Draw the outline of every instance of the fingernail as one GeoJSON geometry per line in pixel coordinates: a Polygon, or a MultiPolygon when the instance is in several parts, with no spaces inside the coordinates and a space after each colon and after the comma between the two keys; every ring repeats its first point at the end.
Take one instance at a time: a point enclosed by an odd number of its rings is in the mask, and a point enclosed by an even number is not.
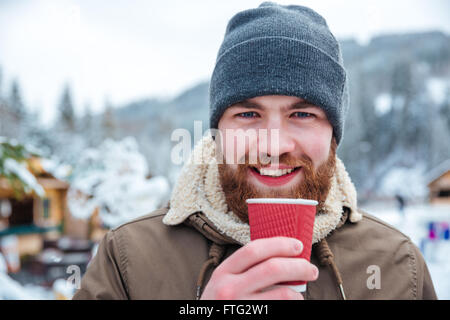
{"type": "Polygon", "coordinates": [[[317,267],[313,265],[313,272],[314,278],[317,278],[318,276],[319,271],[317,267]]]}
{"type": "Polygon", "coordinates": [[[296,239],[294,241],[294,248],[295,252],[301,253],[303,249],[303,244],[300,240],[296,239]]]}

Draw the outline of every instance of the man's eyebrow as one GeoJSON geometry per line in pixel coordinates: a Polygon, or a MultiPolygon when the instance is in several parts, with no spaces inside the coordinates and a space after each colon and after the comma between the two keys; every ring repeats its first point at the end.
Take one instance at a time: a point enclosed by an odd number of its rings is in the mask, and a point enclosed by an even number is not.
{"type": "MultiPolygon", "coordinates": [[[[303,101],[296,102],[292,104],[282,107],[282,111],[288,111],[294,109],[298,109],[316,107],[316,108],[318,107],[314,105],[306,100],[301,100],[303,101]]],[[[266,108],[265,107],[255,102],[252,102],[247,99],[246,99],[239,102],[234,105],[236,107],[240,107],[248,109],[254,109],[263,110],[266,108]]]]}

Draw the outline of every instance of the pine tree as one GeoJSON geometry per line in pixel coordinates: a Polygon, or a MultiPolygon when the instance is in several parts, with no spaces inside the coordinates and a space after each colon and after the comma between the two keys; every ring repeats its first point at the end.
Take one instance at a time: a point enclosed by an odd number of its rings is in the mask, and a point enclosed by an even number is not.
{"type": "Polygon", "coordinates": [[[414,88],[411,62],[407,60],[400,60],[394,65],[392,77],[393,118],[393,134],[397,138],[392,142],[394,142],[392,150],[399,147],[409,150],[415,143],[415,135],[416,129],[413,122],[414,105],[414,88]]]}
{"type": "Polygon", "coordinates": [[[94,119],[92,112],[92,110],[90,104],[86,104],[85,107],[85,112],[81,120],[81,124],[80,127],[82,135],[88,147],[93,147],[100,143],[100,140],[96,134],[94,119]]]}
{"type": "Polygon", "coordinates": [[[1,118],[0,127],[0,134],[10,138],[20,139],[22,135],[23,128],[22,128],[24,119],[26,118],[26,110],[24,106],[19,85],[17,81],[18,80],[14,80],[11,86],[11,90],[8,98],[0,97],[0,114],[1,118]]]}
{"type": "Polygon", "coordinates": [[[2,79],[3,81],[3,75],[1,67],[0,68],[0,136],[6,135],[5,134],[4,129],[4,125],[6,118],[6,105],[3,99],[2,88],[2,83],[3,85],[2,79]]]}
{"type": "Polygon", "coordinates": [[[105,139],[109,138],[114,139],[116,138],[117,130],[117,122],[116,122],[114,110],[110,102],[108,100],[105,104],[105,109],[103,113],[102,122],[102,126],[103,138],[105,139]]]}
{"type": "Polygon", "coordinates": [[[27,160],[33,156],[38,156],[40,155],[30,150],[25,145],[20,144],[15,141],[2,138],[0,141],[0,177],[4,177],[14,192],[15,197],[21,199],[23,196],[31,191],[35,191],[38,195],[43,196],[44,192],[42,188],[37,182],[35,178],[28,169],[26,165],[27,160]]]}
{"type": "Polygon", "coordinates": [[[61,101],[59,105],[60,119],[60,125],[64,131],[73,132],[75,131],[75,117],[73,105],[72,100],[70,87],[67,85],[64,90],[62,96],[61,101]]]}
{"type": "Polygon", "coordinates": [[[59,106],[59,114],[58,121],[53,128],[54,134],[54,138],[53,155],[66,164],[73,165],[79,156],[80,152],[86,148],[86,142],[79,131],[78,124],[75,114],[72,99],[72,95],[70,87],[66,85],[62,93],[62,94],[59,106]]]}
{"type": "Polygon", "coordinates": [[[3,72],[1,66],[0,67],[0,101],[2,98],[2,93],[3,77],[3,72]]]}
{"type": "Polygon", "coordinates": [[[82,120],[82,128],[83,132],[88,132],[92,130],[93,123],[93,119],[91,107],[89,104],[86,104],[85,109],[85,113],[82,120]]]}
{"type": "Polygon", "coordinates": [[[23,103],[18,82],[15,79],[12,84],[10,96],[9,103],[10,108],[15,118],[20,122],[24,118],[25,112],[23,103]]]}
{"type": "Polygon", "coordinates": [[[444,120],[446,120],[447,124],[447,126],[450,130],[450,88],[447,88],[446,92],[446,96],[444,101],[440,109],[440,113],[444,120]]]}

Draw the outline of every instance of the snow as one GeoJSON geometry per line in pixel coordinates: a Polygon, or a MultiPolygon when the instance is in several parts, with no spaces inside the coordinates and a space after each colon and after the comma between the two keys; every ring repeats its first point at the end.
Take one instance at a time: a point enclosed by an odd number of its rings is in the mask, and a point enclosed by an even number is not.
{"type": "Polygon", "coordinates": [[[48,290],[42,287],[31,285],[27,285],[23,286],[18,282],[11,278],[7,273],[7,269],[6,260],[0,252],[0,300],[46,300],[55,299],[54,295],[48,290]]]}
{"type": "Polygon", "coordinates": [[[428,267],[437,295],[439,299],[450,299],[450,240],[440,239],[430,240],[428,228],[431,222],[442,224],[446,224],[450,223],[450,205],[437,205],[421,204],[406,206],[404,215],[400,213],[396,207],[392,204],[386,203],[372,203],[361,206],[364,210],[398,229],[406,235],[410,237],[413,243],[420,248],[428,267]]]}
{"type": "Polygon", "coordinates": [[[66,180],[69,178],[72,171],[72,167],[69,165],[62,163],[55,158],[42,158],[41,157],[40,162],[42,166],[45,171],[51,174],[56,178],[62,180],[66,180]]]}
{"type": "Polygon", "coordinates": [[[425,175],[426,168],[424,164],[417,164],[416,166],[411,168],[403,167],[395,167],[388,171],[383,177],[378,192],[381,195],[391,196],[397,194],[410,198],[424,198],[428,193],[426,186],[427,185],[425,175]]]}
{"type": "Polygon", "coordinates": [[[445,102],[446,97],[449,92],[450,88],[450,79],[444,78],[439,78],[435,77],[427,80],[426,87],[432,101],[437,105],[439,105],[445,102]]]}
{"type": "Polygon", "coordinates": [[[7,271],[7,264],[5,259],[1,253],[0,254],[0,274],[2,273],[6,273],[7,271]]]}
{"type": "Polygon", "coordinates": [[[55,294],[56,295],[63,297],[68,300],[72,298],[76,291],[76,287],[68,281],[65,279],[59,279],[55,280],[52,287],[55,294]]]}
{"type": "Polygon", "coordinates": [[[45,196],[45,192],[42,186],[38,183],[36,179],[33,175],[27,168],[25,163],[21,163],[11,158],[9,158],[4,161],[4,168],[6,173],[15,174],[20,180],[24,182],[25,187],[25,191],[33,191],[41,197],[45,196]]]}
{"type": "Polygon", "coordinates": [[[375,110],[378,116],[381,116],[386,113],[390,111],[392,107],[392,100],[391,95],[386,93],[382,93],[377,96],[374,101],[375,106],[375,110]]]}
{"type": "Polygon", "coordinates": [[[147,179],[149,170],[144,156],[139,152],[137,143],[134,138],[128,137],[121,141],[107,140],[96,149],[88,149],[80,155],[80,159],[74,169],[71,179],[71,186],[68,193],[68,203],[72,215],[81,219],[86,219],[90,217],[96,208],[98,208],[100,217],[105,225],[112,228],[130,220],[151,212],[163,204],[169,197],[170,187],[167,178],[158,176],[147,179]]]}
{"type": "Polygon", "coordinates": [[[8,276],[6,273],[0,273],[0,299],[7,300],[31,300],[35,299],[34,295],[33,295],[26,291],[22,285],[8,276]]]}

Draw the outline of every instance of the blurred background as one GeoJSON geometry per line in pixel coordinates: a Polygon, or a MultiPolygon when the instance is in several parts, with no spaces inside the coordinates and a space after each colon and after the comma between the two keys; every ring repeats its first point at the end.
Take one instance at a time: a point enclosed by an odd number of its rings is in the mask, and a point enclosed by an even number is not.
{"type": "MultiPolygon", "coordinates": [[[[181,167],[171,161],[171,152],[176,142],[171,141],[171,133],[178,128],[185,128],[193,134],[195,120],[203,121],[203,131],[208,129],[208,85],[227,22],[238,11],[258,6],[262,1],[245,0],[213,1],[169,1],[0,0],[0,299],[70,299],[96,249],[97,244],[109,229],[164,205],[168,199],[181,167]]],[[[351,102],[343,141],[337,151],[357,188],[359,206],[401,230],[420,248],[427,262],[439,299],[450,299],[450,2],[443,0],[373,1],[295,0],[278,3],[307,5],[325,17],[331,30],[340,42],[350,81],[351,102]]]]}

